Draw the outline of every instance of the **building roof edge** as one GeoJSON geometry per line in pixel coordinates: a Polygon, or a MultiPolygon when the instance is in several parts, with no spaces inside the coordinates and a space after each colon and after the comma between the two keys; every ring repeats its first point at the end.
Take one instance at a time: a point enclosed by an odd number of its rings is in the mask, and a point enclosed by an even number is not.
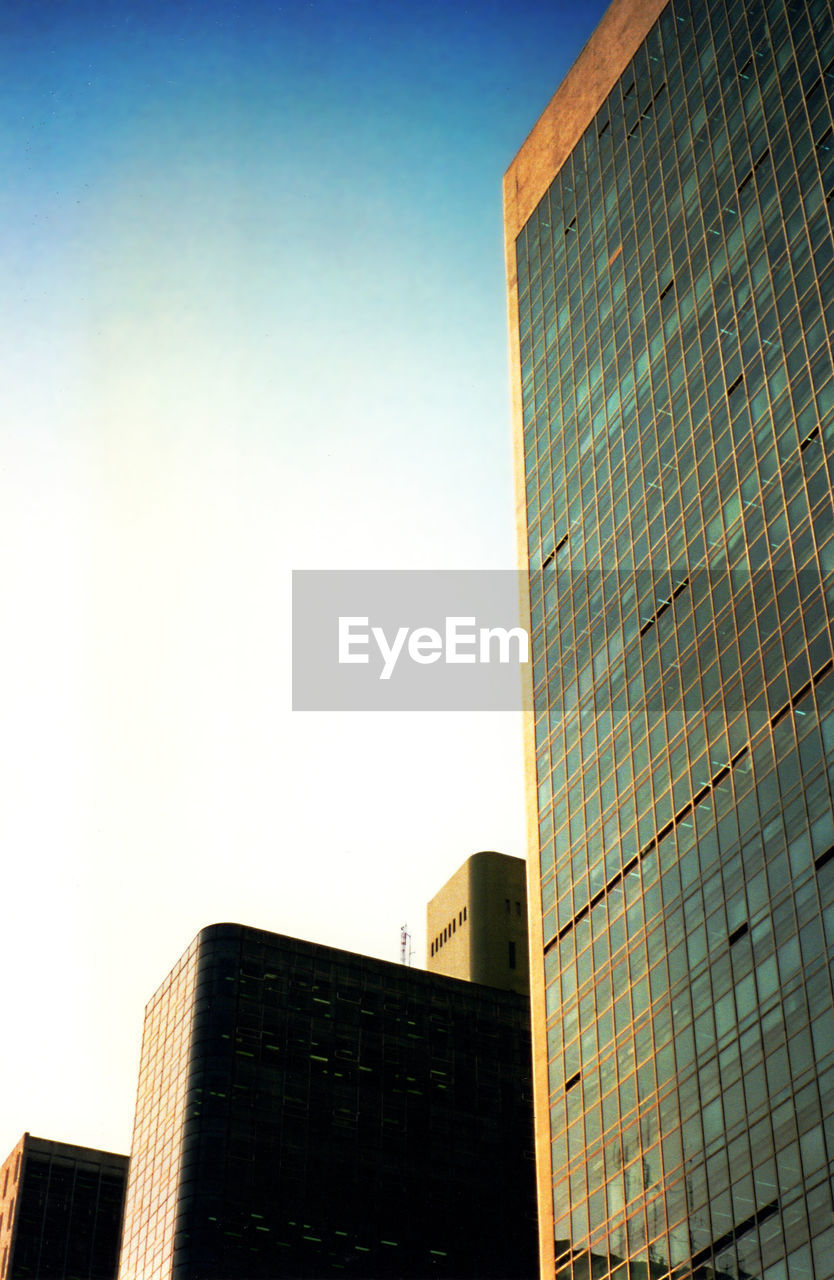
{"type": "Polygon", "coordinates": [[[607,10],[523,144],[504,176],[504,207],[507,238],[514,240],[584,131],[663,10],[670,0],[613,0],[607,10]]]}

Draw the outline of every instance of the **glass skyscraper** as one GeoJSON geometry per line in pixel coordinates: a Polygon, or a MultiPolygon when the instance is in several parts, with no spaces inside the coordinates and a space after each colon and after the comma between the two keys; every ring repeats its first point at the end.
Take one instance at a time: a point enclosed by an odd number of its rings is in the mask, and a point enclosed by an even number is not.
{"type": "Polygon", "coordinates": [[[834,611],[834,368],[831,363],[834,310],[834,16],[827,0],[615,0],[506,175],[505,210],[520,535],[529,576],[534,679],[528,745],[531,809],[538,838],[531,856],[531,943],[542,1275],[561,1277],[756,1277],[760,1280],[829,1280],[834,1273],[834,1005],[830,973],[834,936],[834,674],[831,621],[834,611]]]}

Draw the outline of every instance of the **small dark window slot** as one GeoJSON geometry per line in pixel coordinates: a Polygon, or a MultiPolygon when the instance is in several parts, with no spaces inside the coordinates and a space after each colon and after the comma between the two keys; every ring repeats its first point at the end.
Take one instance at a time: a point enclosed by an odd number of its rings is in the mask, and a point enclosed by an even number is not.
{"type": "Polygon", "coordinates": [[[745,79],[750,78],[748,73],[749,73],[752,67],[753,60],[751,56],[740,70],[739,68],[738,76],[745,79]]]}
{"type": "Polygon", "coordinates": [[[791,704],[789,703],[778,710],[771,718],[770,723],[771,727],[775,727],[789,713],[791,704]]]}
{"type": "Polygon", "coordinates": [[[834,132],[834,131],[830,125],[815,144],[818,150],[823,147],[828,151],[830,141],[834,132]]]}
{"type": "Polygon", "coordinates": [[[602,888],[603,889],[598,890],[596,894],[590,899],[589,904],[590,909],[593,910],[596,905],[605,898],[608,891],[607,885],[602,888]]]}
{"type": "Polygon", "coordinates": [[[659,295],[661,301],[672,289],[674,285],[674,278],[667,283],[661,291],[659,295]]]}
{"type": "Polygon", "coordinates": [[[557,937],[560,940],[568,934],[585,916],[589,914],[590,907],[587,903],[580,911],[559,930],[557,937]]]}
{"type": "Polygon", "coordinates": [[[577,1072],[565,1082],[565,1091],[567,1092],[579,1082],[581,1077],[581,1073],[577,1072]]]}
{"type": "Polygon", "coordinates": [[[769,154],[769,148],[767,148],[754,163],[751,169],[737,186],[737,192],[741,192],[744,187],[750,180],[762,164],[769,154]]]}
{"type": "Polygon", "coordinates": [[[740,387],[744,380],[743,374],[739,374],[737,378],[733,382],[727,389],[727,396],[729,397],[740,387]]]}
{"type": "Polygon", "coordinates": [[[550,552],[542,562],[542,569],[547,568],[555,559],[557,555],[567,543],[569,539],[569,535],[565,534],[556,544],[554,548],[550,552]]]}
{"type": "Polygon", "coordinates": [[[610,127],[610,121],[606,120],[598,132],[598,138],[602,137],[610,127]]]}
{"type": "Polygon", "coordinates": [[[669,609],[676,598],[689,585],[689,579],[687,575],[673,590],[670,597],[660,602],[654,614],[643,623],[639,630],[639,636],[644,636],[664,613],[669,609]]]}
{"type": "Polygon", "coordinates": [[[817,871],[821,870],[825,866],[831,861],[834,860],[834,845],[816,858],[814,864],[817,871]]]}
{"type": "Polygon", "coordinates": [[[744,922],[731,932],[728,940],[731,947],[749,932],[749,927],[748,922],[744,922]]]}
{"type": "Polygon", "coordinates": [[[714,1258],[736,1240],[758,1225],[770,1218],[778,1212],[778,1201],[773,1201],[713,1241],[690,1258],[690,1266],[698,1267],[714,1258]]]}
{"type": "Polygon", "coordinates": [[[608,891],[613,888],[618,881],[629,874],[636,868],[639,862],[639,856],[635,855],[629,862],[625,864],[622,868],[608,883],[606,890],[608,891]]]}
{"type": "Polygon", "coordinates": [[[791,706],[795,707],[797,704],[813,686],[814,680],[809,680],[795,692],[791,700],[791,706]]]}
{"type": "Polygon", "coordinates": [[[800,445],[800,451],[804,451],[814,440],[818,438],[820,434],[820,429],[817,425],[805,438],[800,445]]]}
{"type": "Polygon", "coordinates": [[[576,216],[574,216],[572,220],[568,223],[565,229],[565,235],[567,236],[571,231],[575,229],[576,225],[576,216]]]}

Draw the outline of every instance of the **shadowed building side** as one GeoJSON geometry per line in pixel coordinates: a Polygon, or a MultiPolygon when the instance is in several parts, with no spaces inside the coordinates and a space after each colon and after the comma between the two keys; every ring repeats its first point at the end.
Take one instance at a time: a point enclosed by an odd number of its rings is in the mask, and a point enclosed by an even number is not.
{"type": "Polygon", "coordinates": [[[126,1156],[35,1137],[25,1133],[0,1169],[0,1280],[115,1280],[128,1165],[126,1156]]]}
{"type": "Polygon", "coordinates": [[[121,1280],[273,1280],[346,1274],[369,1280],[397,1277],[496,1280],[536,1276],[536,1230],[528,1006],[525,997],[234,924],[219,924],[203,929],[148,1009],[134,1144],[135,1181],[129,1190],[121,1280]]]}

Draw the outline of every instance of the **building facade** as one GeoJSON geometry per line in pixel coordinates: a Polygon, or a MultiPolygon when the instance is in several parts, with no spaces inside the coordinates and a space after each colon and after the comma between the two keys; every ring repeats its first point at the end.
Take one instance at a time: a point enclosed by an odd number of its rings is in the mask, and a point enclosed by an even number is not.
{"type": "Polygon", "coordinates": [[[528,1001],[513,994],[237,925],[223,924],[203,929],[147,1008],[119,1276],[124,1280],[255,1280],[347,1274],[359,1277],[533,1277],[537,1270],[535,1190],[528,1001]]]}
{"type": "Polygon", "coordinates": [[[427,905],[427,949],[426,966],[429,971],[529,995],[529,965],[527,919],[526,864],[524,860],[494,851],[482,851],[469,857],[427,905]]]}
{"type": "Polygon", "coordinates": [[[0,1280],[116,1280],[128,1157],[39,1138],[25,1133],[0,1169],[0,1280]]]}
{"type": "Polygon", "coordinates": [[[834,372],[831,343],[834,314],[834,16],[825,0],[615,0],[505,177],[505,213],[521,562],[530,572],[533,704],[527,741],[531,821],[531,966],[542,1275],[565,1277],[757,1277],[761,1280],[829,1280],[834,1254],[831,1172],[834,1150],[834,1016],[830,964],[834,939],[834,672],[831,621],[834,610],[834,372]]]}

